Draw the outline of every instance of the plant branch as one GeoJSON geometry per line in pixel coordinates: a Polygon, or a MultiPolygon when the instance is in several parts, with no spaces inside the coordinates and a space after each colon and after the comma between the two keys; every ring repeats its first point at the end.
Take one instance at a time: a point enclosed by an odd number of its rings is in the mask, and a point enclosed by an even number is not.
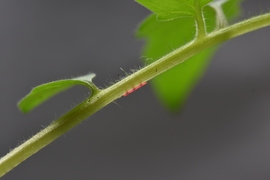
{"type": "Polygon", "coordinates": [[[189,43],[172,52],[149,65],[128,76],[115,84],[105,89],[93,94],[93,96],[87,99],[58,120],[54,121],[47,127],[0,159],[0,177],[1,177],[29,157],[65,133],[102,108],[113,101],[119,98],[127,91],[142,82],[148,81],[171,68],[183,62],[192,56],[205,49],[212,46],[241,35],[270,25],[270,13],[258,16],[241,22],[236,24],[213,32],[189,43]]]}
{"type": "Polygon", "coordinates": [[[196,26],[197,39],[201,39],[206,36],[207,32],[206,34],[206,29],[204,17],[203,13],[202,8],[199,1],[194,1],[195,12],[195,16],[196,26]]]}

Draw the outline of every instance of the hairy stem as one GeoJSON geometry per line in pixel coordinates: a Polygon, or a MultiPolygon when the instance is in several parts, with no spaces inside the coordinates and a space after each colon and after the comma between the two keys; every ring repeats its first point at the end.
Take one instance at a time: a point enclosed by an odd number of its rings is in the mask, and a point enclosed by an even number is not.
{"type": "Polygon", "coordinates": [[[80,104],[61,118],[53,122],[47,127],[0,159],[0,177],[1,177],[29,157],[75,126],[94,113],[113,101],[121,97],[126,91],[143,82],[147,81],[173,67],[183,62],[192,56],[209,47],[244,34],[270,25],[270,13],[252,18],[228,27],[218,30],[207,35],[206,34],[161,58],[157,61],[147,66],[128,76],[122,80],[107,88],[96,93],[91,97],[80,104]]]}
{"type": "Polygon", "coordinates": [[[205,20],[204,19],[203,11],[201,10],[202,8],[199,1],[194,1],[195,13],[196,28],[197,34],[197,39],[200,39],[206,36],[207,33],[206,32],[205,20]]]}

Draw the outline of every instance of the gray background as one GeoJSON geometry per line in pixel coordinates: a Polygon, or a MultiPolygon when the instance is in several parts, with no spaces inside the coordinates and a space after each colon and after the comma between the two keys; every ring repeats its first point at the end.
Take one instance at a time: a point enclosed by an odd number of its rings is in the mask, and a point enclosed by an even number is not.
{"type": "MultiPolygon", "coordinates": [[[[153,179],[158,180],[193,179],[208,180],[212,179],[227,180],[262,180],[270,179],[270,66],[270,29],[266,28],[226,42],[215,56],[205,75],[194,90],[181,113],[172,115],[165,111],[155,98],[149,84],[126,98],[122,98],[111,104],[30,158],[6,175],[3,179],[63,179],[67,180],[76,179],[116,179],[143,180],[153,179]]],[[[137,24],[150,12],[131,0],[62,1],[20,0],[0,0],[0,101],[1,105],[0,134],[0,156],[4,155],[11,149],[34,134],[82,100],[87,94],[87,89],[76,87],[54,98],[27,115],[22,114],[17,110],[16,103],[36,85],[57,79],[83,75],[92,70],[97,76],[94,81],[99,86],[104,87],[117,78],[117,74],[124,75],[120,67],[126,70],[143,65],[140,61],[140,52],[144,42],[136,40],[133,35],[137,24]]],[[[246,0],[243,4],[243,18],[258,14],[270,8],[270,2],[266,0],[246,0]]]]}

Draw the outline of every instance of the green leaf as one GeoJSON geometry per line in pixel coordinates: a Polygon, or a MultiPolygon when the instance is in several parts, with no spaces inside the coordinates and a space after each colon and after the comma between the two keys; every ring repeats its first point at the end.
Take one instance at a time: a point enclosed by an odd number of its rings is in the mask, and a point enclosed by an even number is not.
{"type": "Polygon", "coordinates": [[[137,2],[144,6],[153,12],[157,14],[157,19],[160,20],[170,20],[182,17],[186,17],[189,16],[194,17],[196,12],[196,3],[199,3],[200,8],[204,6],[213,0],[164,0],[136,0],[136,2],[137,2]]]}
{"type": "Polygon", "coordinates": [[[59,93],[75,85],[82,85],[86,86],[92,90],[92,94],[99,90],[98,89],[92,82],[92,80],[95,76],[95,74],[91,73],[90,74],[83,76],[71,79],[67,79],[55,81],[43,84],[36,87],[32,89],[30,93],[23,98],[18,104],[19,109],[23,112],[26,113],[32,110],[39,105],[58,93],[59,93]]]}
{"type": "MultiPolygon", "coordinates": [[[[217,47],[213,47],[205,50],[179,65],[160,75],[152,80],[153,87],[156,94],[161,101],[169,110],[176,111],[181,107],[195,85],[207,67],[207,66],[217,47]]],[[[194,18],[180,18],[169,21],[158,21],[155,17],[155,13],[146,18],[137,31],[137,36],[148,40],[143,52],[144,59],[146,64],[149,64],[155,61],[161,57],[182,46],[188,42],[194,39],[196,32],[194,18]]],[[[210,32],[214,30],[216,26],[216,13],[214,9],[206,5],[203,10],[206,21],[207,28],[207,32],[210,32]]],[[[224,4],[223,8],[227,18],[231,19],[239,14],[239,0],[230,0],[224,4]]]]}

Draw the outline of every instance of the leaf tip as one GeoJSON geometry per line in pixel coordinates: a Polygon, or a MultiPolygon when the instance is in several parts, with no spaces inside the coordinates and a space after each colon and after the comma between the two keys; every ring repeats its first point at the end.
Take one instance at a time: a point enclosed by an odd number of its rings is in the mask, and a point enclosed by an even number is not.
{"type": "Polygon", "coordinates": [[[23,113],[25,114],[30,112],[33,108],[31,108],[28,106],[27,105],[25,101],[25,98],[22,98],[17,104],[18,109],[23,113]]]}

